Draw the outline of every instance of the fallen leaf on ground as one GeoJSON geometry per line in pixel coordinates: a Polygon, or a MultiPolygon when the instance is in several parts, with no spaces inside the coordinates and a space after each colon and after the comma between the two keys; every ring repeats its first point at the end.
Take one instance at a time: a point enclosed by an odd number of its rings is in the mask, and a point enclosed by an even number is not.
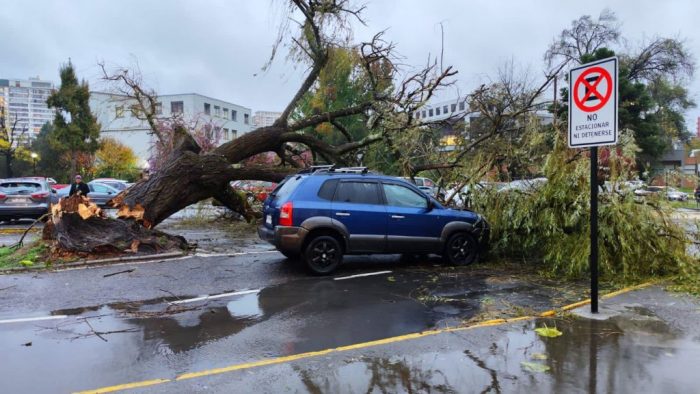
{"type": "Polygon", "coordinates": [[[546,365],[532,362],[521,362],[521,367],[525,370],[531,372],[542,373],[546,372],[550,370],[550,367],[546,365]]]}
{"type": "Polygon", "coordinates": [[[534,353],[532,356],[533,359],[540,360],[546,360],[548,358],[547,355],[546,355],[542,353],[534,353]]]}
{"type": "Polygon", "coordinates": [[[563,333],[556,328],[552,327],[552,328],[545,326],[544,327],[536,328],[535,331],[538,335],[545,337],[553,338],[556,337],[563,335],[563,333]]]}

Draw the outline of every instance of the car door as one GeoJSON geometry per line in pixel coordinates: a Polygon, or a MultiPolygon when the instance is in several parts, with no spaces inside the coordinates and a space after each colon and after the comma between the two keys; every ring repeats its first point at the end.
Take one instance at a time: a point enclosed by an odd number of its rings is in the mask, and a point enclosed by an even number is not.
{"type": "Polygon", "coordinates": [[[421,252],[437,252],[440,244],[441,225],[439,210],[433,210],[429,198],[425,195],[405,185],[387,182],[382,184],[382,189],[386,203],[386,207],[388,219],[387,234],[387,250],[392,253],[421,252]]]}
{"type": "Polygon", "coordinates": [[[382,202],[378,182],[359,179],[361,180],[343,180],[337,185],[331,206],[331,214],[332,220],[339,222],[341,227],[345,227],[349,235],[348,248],[351,253],[385,252],[387,222],[386,209],[382,202]]]}

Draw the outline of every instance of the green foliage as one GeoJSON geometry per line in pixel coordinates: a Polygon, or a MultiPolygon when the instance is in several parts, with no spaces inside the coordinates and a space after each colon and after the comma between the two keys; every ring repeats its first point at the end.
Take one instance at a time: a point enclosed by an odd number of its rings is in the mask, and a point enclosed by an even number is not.
{"type": "Polygon", "coordinates": [[[44,261],[48,253],[49,249],[45,243],[39,241],[39,242],[26,246],[20,249],[16,249],[8,247],[0,247],[0,269],[20,267],[28,267],[35,266],[37,262],[44,261]]]}
{"type": "Polygon", "coordinates": [[[138,165],[138,158],[129,147],[112,138],[106,138],[102,139],[102,145],[96,153],[95,177],[110,177],[129,180],[135,180],[138,176],[140,172],[138,165]]]}
{"type": "Polygon", "coordinates": [[[99,140],[100,127],[91,111],[89,105],[89,87],[86,81],[78,82],[72,63],[70,61],[60,69],[61,85],[59,90],[53,92],[47,101],[48,105],[57,110],[53,124],[54,130],[48,135],[52,147],[58,151],[70,153],[70,173],[76,172],[79,159],[78,154],[93,154],[99,147],[99,140]],[[70,115],[68,120],[65,116],[70,115]]]}
{"type": "MultiPolygon", "coordinates": [[[[495,255],[543,261],[545,272],[551,275],[579,278],[587,274],[589,251],[589,162],[586,157],[566,147],[565,135],[558,135],[553,150],[547,157],[543,171],[549,182],[536,190],[499,192],[489,189],[475,195],[475,209],[485,215],[492,227],[492,245],[495,255]]],[[[599,196],[599,228],[600,270],[602,277],[608,280],[624,282],[637,281],[645,278],[669,275],[686,280],[696,280],[699,272],[699,263],[685,252],[689,241],[682,227],[672,221],[670,207],[663,201],[636,201],[633,193],[605,192],[599,196]]],[[[611,150],[605,175],[614,183],[628,178],[630,169],[628,162],[637,149],[631,136],[623,134],[619,148],[611,150]]]]}

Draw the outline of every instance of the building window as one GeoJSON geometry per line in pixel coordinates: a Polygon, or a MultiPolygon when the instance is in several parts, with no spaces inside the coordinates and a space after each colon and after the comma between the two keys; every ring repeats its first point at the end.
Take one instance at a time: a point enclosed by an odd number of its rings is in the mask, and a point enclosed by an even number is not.
{"type": "Polygon", "coordinates": [[[223,128],[223,139],[227,141],[228,139],[229,141],[229,129],[227,128],[223,128]]]}
{"type": "Polygon", "coordinates": [[[446,104],[443,108],[443,113],[446,114],[448,113],[448,107],[446,104]]]}
{"type": "Polygon", "coordinates": [[[439,107],[435,109],[435,113],[436,115],[440,115],[441,114],[441,110],[439,107]]]}
{"type": "Polygon", "coordinates": [[[157,115],[161,115],[162,113],[162,104],[161,102],[157,102],[155,106],[155,114],[157,115]]]}
{"type": "Polygon", "coordinates": [[[420,112],[418,111],[417,110],[414,114],[414,115],[416,119],[420,119],[420,112]]]}
{"type": "Polygon", "coordinates": [[[217,117],[221,117],[221,108],[218,106],[214,106],[214,115],[217,117]]]}
{"type": "Polygon", "coordinates": [[[120,118],[123,117],[124,109],[124,107],[122,106],[116,106],[115,109],[115,116],[116,118],[120,118]]]}
{"type": "Polygon", "coordinates": [[[141,110],[139,106],[140,105],[134,104],[130,106],[130,110],[131,116],[136,117],[134,118],[139,118],[141,111],[141,110]]]}
{"type": "Polygon", "coordinates": [[[184,103],[181,101],[175,101],[171,102],[171,113],[176,114],[182,114],[184,111],[184,103]]]}
{"type": "Polygon", "coordinates": [[[238,138],[237,137],[238,131],[234,129],[230,131],[232,131],[232,139],[238,138]]]}
{"type": "Polygon", "coordinates": [[[237,111],[235,110],[231,110],[231,120],[233,121],[237,121],[237,111]]]}
{"type": "Polygon", "coordinates": [[[223,118],[228,119],[229,117],[229,109],[227,108],[223,108],[223,118]]]}
{"type": "Polygon", "coordinates": [[[452,113],[456,112],[456,104],[452,104],[451,107],[451,112],[454,112],[452,113]]]}
{"type": "Polygon", "coordinates": [[[204,113],[207,115],[211,115],[211,105],[208,103],[204,103],[204,113]]]}
{"type": "Polygon", "coordinates": [[[424,109],[422,112],[422,118],[425,118],[426,116],[426,112],[424,109]]]}
{"type": "Polygon", "coordinates": [[[249,114],[244,114],[244,124],[249,124],[249,120],[250,116],[249,114]]]}
{"type": "Polygon", "coordinates": [[[459,105],[459,110],[462,111],[465,109],[465,104],[464,102],[460,102],[459,105]]]}
{"type": "Polygon", "coordinates": [[[429,109],[429,116],[432,117],[434,113],[433,114],[433,109],[429,109]]]}

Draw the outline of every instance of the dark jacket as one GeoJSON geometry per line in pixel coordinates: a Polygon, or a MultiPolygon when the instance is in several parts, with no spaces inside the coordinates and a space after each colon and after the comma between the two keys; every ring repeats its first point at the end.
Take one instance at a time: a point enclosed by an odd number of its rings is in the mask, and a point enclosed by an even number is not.
{"type": "Polygon", "coordinates": [[[80,191],[80,195],[87,196],[90,191],[89,187],[86,183],[80,182],[82,183],[72,183],[70,188],[69,195],[70,196],[77,194],[78,191],[80,191]]]}

